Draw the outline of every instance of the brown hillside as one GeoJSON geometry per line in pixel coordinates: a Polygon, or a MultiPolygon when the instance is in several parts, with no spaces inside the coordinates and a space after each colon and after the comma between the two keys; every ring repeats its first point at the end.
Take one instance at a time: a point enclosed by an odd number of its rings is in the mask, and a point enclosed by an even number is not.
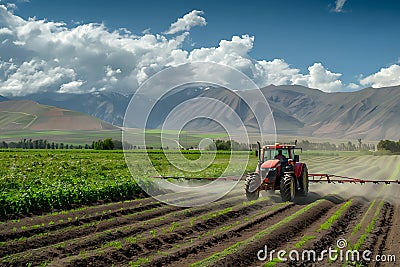
{"type": "Polygon", "coordinates": [[[94,117],[81,113],[51,106],[42,105],[36,102],[28,100],[15,100],[9,101],[0,102],[0,130],[20,130],[24,129],[35,130],[95,130],[114,129],[114,126],[94,117]]]}

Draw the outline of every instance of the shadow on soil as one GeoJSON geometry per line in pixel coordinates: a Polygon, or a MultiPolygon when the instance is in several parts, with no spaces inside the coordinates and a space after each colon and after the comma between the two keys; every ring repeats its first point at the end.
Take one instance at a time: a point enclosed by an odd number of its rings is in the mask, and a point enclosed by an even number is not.
{"type": "MultiPolygon", "coordinates": [[[[311,192],[310,192],[307,197],[297,197],[294,199],[294,203],[300,205],[307,205],[312,203],[320,199],[325,199],[332,202],[332,203],[337,204],[343,203],[346,200],[341,197],[337,195],[327,195],[323,196],[317,193],[311,192]]],[[[269,196],[274,202],[279,203],[283,203],[279,194],[274,194],[276,195],[269,195],[269,196]]]]}

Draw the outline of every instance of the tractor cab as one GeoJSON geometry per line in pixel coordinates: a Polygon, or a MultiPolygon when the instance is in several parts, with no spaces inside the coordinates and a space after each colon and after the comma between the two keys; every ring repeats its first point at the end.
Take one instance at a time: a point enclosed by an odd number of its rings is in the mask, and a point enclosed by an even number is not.
{"type": "Polygon", "coordinates": [[[259,148],[259,161],[255,172],[247,175],[245,185],[246,195],[249,200],[257,198],[260,190],[272,191],[280,190],[283,201],[292,201],[295,195],[306,196],[308,193],[308,174],[306,164],[299,161],[299,156],[295,154],[295,149],[302,149],[290,144],[282,144],[268,145],[261,147],[260,143],[258,143],[259,148]]]}
{"type": "MultiPolygon", "coordinates": [[[[287,168],[287,171],[293,170],[294,164],[299,161],[298,155],[295,155],[295,145],[283,144],[277,144],[273,145],[268,145],[263,147],[261,153],[258,169],[259,172],[271,171],[272,170],[276,172],[276,176],[280,177],[287,168]]],[[[263,177],[263,173],[261,176],[263,177]]]]}
{"type": "Polygon", "coordinates": [[[287,162],[291,160],[295,162],[299,160],[298,155],[295,154],[295,152],[296,146],[294,145],[274,144],[276,145],[268,145],[263,147],[261,153],[262,157],[261,155],[262,162],[265,162],[269,160],[274,160],[278,159],[282,161],[286,161],[287,162]]]}

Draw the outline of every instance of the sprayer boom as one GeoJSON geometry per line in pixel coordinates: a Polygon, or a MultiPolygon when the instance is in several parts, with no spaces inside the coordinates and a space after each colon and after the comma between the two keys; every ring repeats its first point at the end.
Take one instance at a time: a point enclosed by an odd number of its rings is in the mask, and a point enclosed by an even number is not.
{"type": "MultiPolygon", "coordinates": [[[[375,180],[359,178],[350,177],[331,174],[308,174],[309,182],[316,183],[354,183],[367,184],[365,183],[381,184],[379,183],[389,184],[393,183],[400,184],[400,180],[375,180]]],[[[153,178],[168,179],[176,179],[195,180],[212,181],[216,180],[223,181],[237,181],[243,179],[239,176],[216,177],[195,177],[173,176],[153,176],[153,178]]]]}
{"type": "Polygon", "coordinates": [[[374,180],[358,178],[344,176],[329,174],[309,174],[309,182],[320,183],[325,183],[323,182],[332,183],[358,183],[362,184],[369,183],[377,184],[382,183],[388,184],[395,183],[400,184],[400,180],[374,180]]]}

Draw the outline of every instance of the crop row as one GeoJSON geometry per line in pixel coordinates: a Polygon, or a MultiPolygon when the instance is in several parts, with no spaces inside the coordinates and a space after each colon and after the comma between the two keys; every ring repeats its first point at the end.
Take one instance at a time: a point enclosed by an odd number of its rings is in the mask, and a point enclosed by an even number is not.
{"type": "Polygon", "coordinates": [[[260,231],[256,234],[247,239],[242,241],[238,241],[238,242],[226,248],[222,251],[214,254],[204,259],[194,263],[190,265],[194,267],[202,266],[206,266],[216,262],[224,258],[229,255],[236,253],[240,249],[247,246],[253,242],[262,238],[270,234],[275,230],[280,227],[290,222],[307,211],[316,206],[322,202],[327,200],[318,200],[308,205],[287,217],[283,219],[277,223],[265,229],[260,231]]]}
{"type": "MultiPolygon", "coordinates": [[[[340,231],[338,227],[343,227],[347,224],[350,228],[353,224],[346,223],[346,216],[355,212],[350,209],[350,205],[357,205],[353,199],[350,199],[342,205],[328,218],[308,234],[304,236],[290,247],[285,249],[285,251],[292,251],[294,250],[299,251],[299,249],[304,247],[308,244],[310,248],[310,243],[314,242],[311,248],[315,248],[314,251],[321,249],[321,242],[327,242],[327,236],[331,236],[332,231],[336,232],[340,231]]],[[[350,233],[351,228],[344,230],[343,228],[344,234],[349,231],[349,237],[346,241],[347,249],[351,251],[356,250],[360,250],[374,228],[381,213],[382,208],[386,200],[382,200],[376,205],[377,200],[373,200],[368,207],[361,218],[361,220],[355,225],[350,233]],[[357,237],[356,234],[363,228],[363,232],[357,237]],[[376,206],[375,211],[371,217],[372,209],[376,206]],[[351,243],[352,240],[356,240],[354,244],[351,243]],[[369,217],[370,222],[366,222],[369,217]]],[[[270,261],[266,262],[263,266],[266,267],[271,267],[284,261],[280,258],[274,258],[270,261]]],[[[327,263],[332,264],[340,257],[337,252],[330,256],[327,263]]],[[[362,262],[357,263],[348,261],[342,266],[359,266],[357,265],[363,266],[362,262]]],[[[329,245],[334,245],[335,249],[339,252],[339,248],[335,246],[336,242],[329,245]]],[[[282,256],[287,258],[287,254],[282,256]]],[[[292,264],[296,264],[293,261],[292,264]]]]}
{"type": "MultiPolygon", "coordinates": [[[[157,256],[162,257],[167,257],[176,250],[190,246],[196,246],[197,243],[211,239],[218,239],[225,238],[236,227],[245,227],[254,223],[253,220],[259,220],[271,214],[281,212],[293,206],[293,204],[283,203],[267,207],[259,211],[260,207],[264,206],[268,199],[263,200],[258,201],[246,206],[246,209],[240,204],[233,207],[233,210],[227,209],[222,210],[203,215],[196,218],[196,224],[191,220],[186,220],[179,223],[175,222],[171,222],[170,227],[157,230],[151,230],[150,232],[134,237],[135,244],[129,239],[120,240],[113,244],[118,244],[118,247],[114,246],[107,253],[115,256],[123,254],[127,251],[137,250],[138,253],[132,254],[132,258],[137,258],[129,263],[130,266],[141,266],[146,263],[148,263],[157,256]],[[150,250],[145,249],[150,246],[150,250]],[[140,258],[138,256],[140,251],[140,258]]],[[[68,259],[70,263],[87,264],[92,259],[96,259],[105,253],[104,248],[108,243],[102,245],[102,248],[88,253],[84,259],[80,256],[68,259]]]]}
{"type": "MultiPolygon", "coordinates": [[[[354,199],[350,199],[338,208],[338,210],[326,220],[321,224],[318,227],[315,231],[314,235],[305,235],[301,240],[294,244],[294,248],[298,249],[304,246],[310,241],[314,240],[318,237],[316,235],[321,232],[327,230],[332,227],[332,226],[342,215],[347,208],[352,204],[353,200],[354,199]]],[[[270,267],[274,266],[278,263],[282,262],[282,260],[278,258],[273,258],[272,260],[265,263],[263,267],[270,267]]],[[[290,249],[286,250],[289,251],[290,249]]]]}
{"type": "MultiPolygon", "coordinates": [[[[7,262],[21,262],[28,263],[30,258],[37,253],[43,256],[45,252],[54,255],[54,251],[67,254],[73,251],[79,252],[78,260],[81,256],[88,257],[91,250],[97,243],[101,250],[121,247],[125,249],[133,250],[138,242],[149,244],[153,242],[157,245],[157,240],[163,236],[166,237],[171,234],[177,232],[181,233],[190,228],[201,229],[201,225],[206,224],[208,221],[221,220],[217,218],[233,218],[230,220],[235,220],[235,214],[241,210],[256,210],[267,203],[268,199],[261,199],[244,206],[242,204],[244,198],[233,197],[228,200],[222,200],[213,204],[209,207],[200,207],[171,212],[163,216],[155,210],[149,211],[157,217],[141,220],[138,216],[141,214],[133,214],[119,219],[118,224],[122,221],[131,222],[129,225],[113,228],[118,225],[112,223],[111,219],[102,221],[103,226],[97,222],[76,227],[71,227],[63,229],[54,233],[55,237],[59,231],[60,236],[58,240],[61,241],[60,237],[72,237],[74,236],[64,234],[71,233],[81,228],[80,233],[81,235],[83,228],[88,228],[92,234],[63,242],[59,242],[53,245],[42,247],[38,250],[31,250],[30,254],[20,253],[2,259],[7,262]],[[233,205],[232,207],[224,208],[229,204],[233,205]],[[80,250],[89,249],[87,253],[80,250]],[[25,254],[29,257],[24,260],[25,254]],[[212,210],[207,212],[210,208],[212,210]]],[[[21,245],[18,247],[26,249],[34,240],[25,240],[30,244],[21,245]]],[[[9,246],[13,246],[10,242],[9,246]]],[[[16,243],[16,240],[11,243],[16,243]]],[[[69,260],[74,259],[70,257],[69,260]]]]}

